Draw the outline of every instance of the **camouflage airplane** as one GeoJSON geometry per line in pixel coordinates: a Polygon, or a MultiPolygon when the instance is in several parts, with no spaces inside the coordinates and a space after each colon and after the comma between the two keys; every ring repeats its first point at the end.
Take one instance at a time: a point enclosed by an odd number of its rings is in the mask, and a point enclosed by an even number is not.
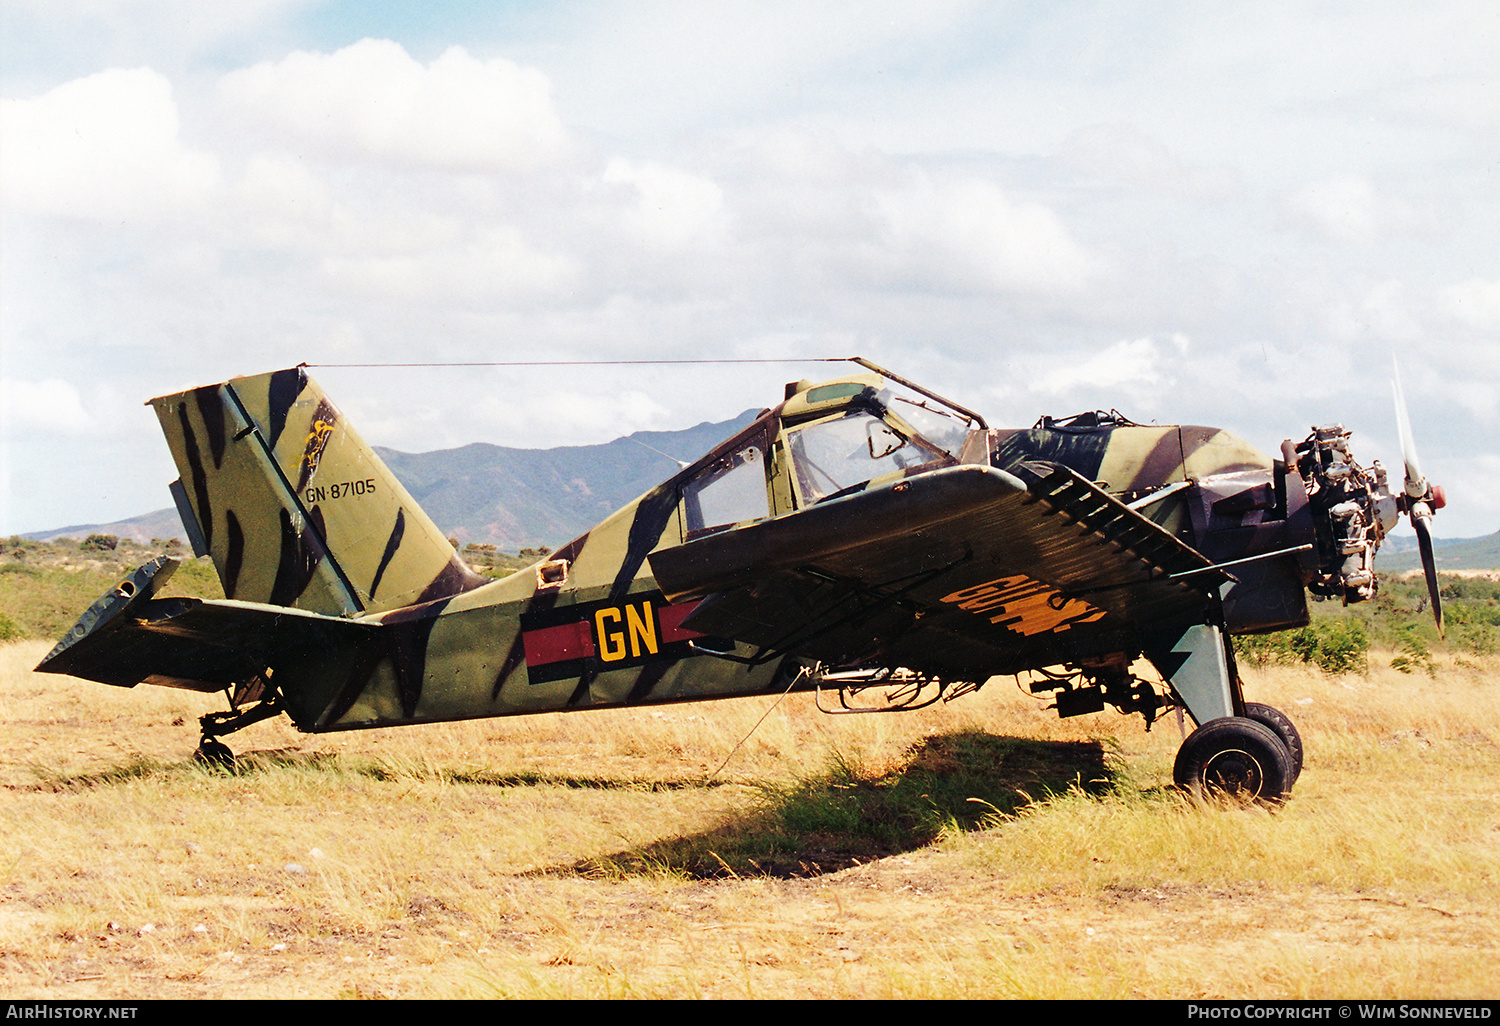
{"type": "Polygon", "coordinates": [[[496,581],[476,575],[301,366],[152,399],[181,477],[171,487],[195,551],[212,555],[226,599],[156,598],[178,563],[164,556],[148,562],[90,608],[38,668],[125,687],[146,683],[228,694],[229,710],[203,716],[200,758],[232,759],[219,737],[284,711],[301,731],[319,732],[472,718],[816,690],[832,711],[915,707],[975,690],[993,675],[1025,673],[1064,717],[1114,708],[1152,720],[1175,706],[1197,723],[1175,760],[1178,784],[1275,802],[1287,795],[1302,765],[1302,741],[1283,712],[1244,700],[1229,637],[1307,624],[1307,591],[1357,602],[1375,594],[1374,554],[1403,511],[1422,538],[1439,621],[1427,523],[1443,496],[1420,475],[1397,394],[1407,466],[1404,490],[1392,495],[1378,462],[1367,471],[1352,459],[1343,427],[1320,428],[1273,458],[1213,427],[1138,425],[1113,412],[1041,420],[1029,430],[991,429],[979,415],[857,357],[866,373],[788,385],[783,402],[700,459],[533,566],[496,581]]]}

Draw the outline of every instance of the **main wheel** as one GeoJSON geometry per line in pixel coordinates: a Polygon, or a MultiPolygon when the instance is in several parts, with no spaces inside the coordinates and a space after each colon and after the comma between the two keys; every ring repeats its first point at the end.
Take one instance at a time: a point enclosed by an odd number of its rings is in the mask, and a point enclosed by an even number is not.
{"type": "Polygon", "coordinates": [[[1276,732],[1266,725],[1248,718],[1227,717],[1206,722],[1191,734],[1179,749],[1174,768],[1174,778],[1179,786],[1200,797],[1227,798],[1234,801],[1277,805],[1285,799],[1292,783],[1292,755],[1276,732]]]}
{"type": "Polygon", "coordinates": [[[1295,784],[1303,767],[1304,751],[1302,740],[1298,731],[1292,722],[1281,710],[1263,703],[1245,703],[1246,717],[1269,727],[1278,735],[1288,750],[1292,758],[1292,767],[1288,783],[1289,787],[1295,784]]]}

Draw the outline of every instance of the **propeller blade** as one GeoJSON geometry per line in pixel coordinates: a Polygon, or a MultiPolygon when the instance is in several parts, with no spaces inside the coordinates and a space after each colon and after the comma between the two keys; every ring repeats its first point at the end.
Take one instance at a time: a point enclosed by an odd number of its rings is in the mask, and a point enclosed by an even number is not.
{"type": "Polygon", "coordinates": [[[1435,621],[1441,637],[1445,637],[1445,628],[1437,573],[1430,529],[1431,510],[1423,503],[1418,503],[1412,510],[1410,520],[1417,536],[1423,568],[1435,621]]]}
{"type": "Polygon", "coordinates": [[[1415,500],[1423,498],[1427,493],[1427,483],[1421,471],[1412,434],[1408,412],[1399,376],[1399,369],[1393,355],[1393,386],[1398,429],[1405,468],[1403,490],[1409,498],[1415,500]]]}

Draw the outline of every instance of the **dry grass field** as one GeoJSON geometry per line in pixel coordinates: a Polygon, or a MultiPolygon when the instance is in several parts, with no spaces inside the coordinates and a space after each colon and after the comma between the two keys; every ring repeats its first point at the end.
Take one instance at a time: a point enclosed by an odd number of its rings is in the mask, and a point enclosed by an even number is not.
{"type": "Polygon", "coordinates": [[[1306,739],[1307,766],[1290,803],[1278,812],[1195,807],[1169,787],[1179,728],[1170,717],[1150,732],[1111,713],[1061,722],[1004,678],[951,705],[898,716],[820,715],[807,695],[786,699],[752,732],[771,699],[311,736],[270,721],[229,739],[242,760],[234,775],[194,765],[195,718],[216,700],[159,688],[125,690],[29,672],[50,646],[28,640],[0,646],[0,995],[11,998],[634,997],[896,998],[1500,997],[1500,662],[1443,662],[1434,677],[1375,669],[1366,677],[1331,678],[1304,667],[1250,671],[1247,692],[1292,714],[1306,739]],[[706,779],[748,733],[750,737],[714,779],[706,779]]]}

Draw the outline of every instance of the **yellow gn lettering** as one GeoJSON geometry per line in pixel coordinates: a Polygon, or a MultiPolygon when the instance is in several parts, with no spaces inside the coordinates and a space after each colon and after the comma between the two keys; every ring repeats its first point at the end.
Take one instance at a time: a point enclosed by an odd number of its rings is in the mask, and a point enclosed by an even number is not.
{"type": "Polygon", "coordinates": [[[606,662],[616,662],[627,658],[639,658],[644,655],[656,655],[661,651],[655,613],[651,600],[635,604],[628,604],[622,607],[605,607],[595,611],[594,620],[596,648],[599,658],[606,662]]]}
{"type": "Polygon", "coordinates": [[[617,608],[607,608],[597,610],[595,617],[596,647],[600,658],[607,662],[617,661],[624,658],[626,653],[624,632],[617,630],[611,631],[606,626],[606,620],[611,620],[618,625],[622,619],[621,611],[617,608]]]}
{"type": "Polygon", "coordinates": [[[639,607],[632,605],[626,606],[626,615],[632,658],[639,658],[645,652],[654,655],[658,653],[658,643],[655,619],[651,604],[648,600],[639,607]]]}

